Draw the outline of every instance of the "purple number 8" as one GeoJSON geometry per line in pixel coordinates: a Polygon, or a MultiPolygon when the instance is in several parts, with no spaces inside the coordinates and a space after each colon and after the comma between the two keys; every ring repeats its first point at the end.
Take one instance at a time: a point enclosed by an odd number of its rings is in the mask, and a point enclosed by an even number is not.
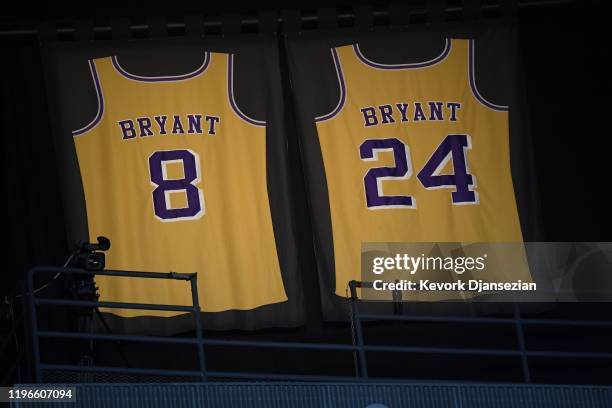
{"type": "Polygon", "coordinates": [[[158,151],[149,156],[149,167],[151,183],[156,187],[153,191],[153,203],[155,216],[163,222],[191,220],[200,218],[204,213],[204,198],[202,190],[194,186],[201,181],[200,174],[199,157],[196,153],[189,150],[172,150],[170,151],[158,151]],[[170,204],[169,193],[185,191],[187,199],[187,207],[179,208],[171,208],[170,204]],[[183,169],[184,177],[179,179],[167,179],[166,164],[180,162],[183,169]]]}

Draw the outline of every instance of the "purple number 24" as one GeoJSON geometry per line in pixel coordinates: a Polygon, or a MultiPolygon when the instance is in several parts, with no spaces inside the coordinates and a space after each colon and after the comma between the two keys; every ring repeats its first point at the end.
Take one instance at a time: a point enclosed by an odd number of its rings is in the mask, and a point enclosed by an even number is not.
{"type": "MultiPolygon", "coordinates": [[[[471,148],[470,136],[463,134],[449,134],[440,144],[418,174],[417,178],[426,189],[452,188],[456,189],[451,194],[451,202],[455,205],[479,204],[477,192],[472,190],[475,185],[474,178],[468,171],[468,164],[465,151],[471,148]],[[446,165],[452,159],[454,174],[440,174],[446,165]]],[[[395,167],[387,167],[371,168],[364,177],[364,185],[367,208],[371,210],[393,208],[416,208],[416,199],[411,196],[387,196],[382,193],[382,181],[386,179],[408,179],[412,174],[412,166],[409,147],[403,142],[395,137],[386,139],[369,139],[363,142],[360,147],[360,158],[365,161],[378,161],[378,151],[392,151],[394,155],[395,167]]]]}

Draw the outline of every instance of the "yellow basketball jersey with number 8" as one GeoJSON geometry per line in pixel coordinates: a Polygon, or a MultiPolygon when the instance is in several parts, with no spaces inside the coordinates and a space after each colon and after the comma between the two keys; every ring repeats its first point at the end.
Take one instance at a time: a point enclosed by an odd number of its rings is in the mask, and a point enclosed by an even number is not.
{"type": "MultiPolygon", "coordinates": [[[[123,68],[116,56],[89,61],[98,96],[99,112],[90,124],[73,133],[84,188],[90,238],[105,234],[113,241],[107,256],[107,268],[125,270],[198,273],[198,287],[202,309],[211,312],[235,309],[244,310],[287,300],[277,255],[267,191],[266,172],[266,123],[248,117],[238,108],[233,95],[233,55],[204,52],[202,65],[194,72],[178,76],[145,77],[132,74],[123,68]]],[[[173,304],[191,304],[190,288],[183,282],[137,279],[97,277],[102,300],[173,304]]],[[[152,315],[173,315],[177,312],[120,311],[123,316],[152,315]]]]}

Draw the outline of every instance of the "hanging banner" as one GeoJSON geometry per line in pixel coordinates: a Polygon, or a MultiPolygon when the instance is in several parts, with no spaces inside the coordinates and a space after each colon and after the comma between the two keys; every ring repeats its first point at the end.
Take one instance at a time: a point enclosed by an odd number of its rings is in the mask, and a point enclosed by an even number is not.
{"type": "MultiPolygon", "coordinates": [[[[60,154],[70,244],[106,235],[112,243],[106,255],[106,269],[188,273],[197,272],[200,303],[206,329],[252,329],[274,326],[294,326],[302,323],[302,298],[290,209],[278,53],[274,39],[263,37],[234,39],[230,36],[220,39],[184,38],[83,42],[45,42],[43,46],[58,149],[60,154]]],[[[182,282],[158,281],[97,276],[100,300],[111,301],[191,305],[190,287],[182,282]]],[[[193,329],[193,317],[175,312],[116,310],[106,318],[114,326],[130,332],[176,332],[193,329]]]]}
{"type": "MultiPolygon", "coordinates": [[[[288,51],[309,189],[324,313],[331,319],[346,319],[346,299],[349,281],[361,279],[362,244],[369,243],[519,242],[538,239],[537,205],[523,99],[517,73],[516,38],[512,27],[499,24],[493,27],[438,25],[374,31],[325,31],[288,36],[288,51]]],[[[516,280],[532,281],[523,250],[516,253],[518,267],[512,272],[516,280]]],[[[424,297],[419,300],[445,300],[466,299],[460,292],[424,297]]]]}

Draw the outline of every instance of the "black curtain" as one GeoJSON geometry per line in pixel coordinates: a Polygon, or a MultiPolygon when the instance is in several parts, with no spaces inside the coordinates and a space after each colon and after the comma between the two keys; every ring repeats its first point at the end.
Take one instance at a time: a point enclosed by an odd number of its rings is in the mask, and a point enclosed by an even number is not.
{"type": "Polygon", "coordinates": [[[4,154],[2,175],[6,209],[4,234],[5,238],[3,272],[0,276],[0,294],[4,298],[29,268],[35,265],[59,265],[67,253],[63,213],[61,206],[57,165],[49,119],[38,43],[35,38],[17,41],[13,38],[0,42],[0,51],[4,61],[0,66],[0,121],[2,128],[2,150],[4,154]]]}
{"type": "Polygon", "coordinates": [[[612,146],[609,128],[609,90],[612,83],[609,73],[612,48],[606,43],[605,28],[608,24],[609,14],[592,2],[581,2],[555,12],[544,10],[520,20],[520,45],[533,139],[537,181],[541,200],[544,241],[612,241],[612,218],[608,199],[610,166],[610,153],[612,146]]]}
{"type": "Polygon", "coordinates": [[[3,232],[2,271],[0,275],[0,348],[0,364],[3,368],[0,380],[3,385],[29,378],[29,361],[31,356],[27,326],[23,325],[24,308],[23,285],[27,270],[36,265],[60,265],[67,253],[63,212],[61,206],[57,165],[46,102],[39,48],[36,39],[18,40],[14,38],[0,41],[0,51],[4,61],[0,66],[0,121],[2,125],[1,138],[3,157],[2,185],[4,190],[5,211],[3,232]]]}

